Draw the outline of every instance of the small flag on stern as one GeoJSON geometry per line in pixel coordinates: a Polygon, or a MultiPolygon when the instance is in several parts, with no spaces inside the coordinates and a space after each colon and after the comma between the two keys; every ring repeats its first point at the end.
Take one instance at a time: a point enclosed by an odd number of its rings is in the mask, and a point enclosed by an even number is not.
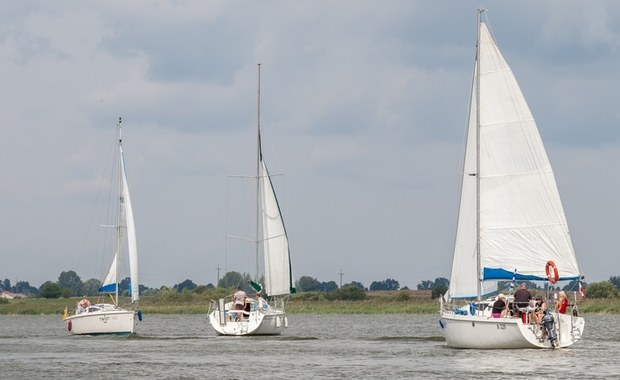
{"type": "Polygon", "coordinates": [[[581,282],[579,282],[579,293],[581,297],[585,297],[585,292],[583,287],[582,286],[581,282]]]}

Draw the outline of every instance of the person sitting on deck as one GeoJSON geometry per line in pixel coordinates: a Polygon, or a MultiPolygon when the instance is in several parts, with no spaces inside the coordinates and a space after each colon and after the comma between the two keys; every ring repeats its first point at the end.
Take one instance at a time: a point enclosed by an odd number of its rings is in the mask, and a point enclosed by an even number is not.
{"type": "Polygon", "coordinates": [[[87,298],[85,294],[82,299],[78,302],[77,307],[77,314],[80,314],[86,311],[91,304],[89,300],[87,298]]]}
{"type": "Polygon", "coordinates": [[[233,296],[233,309],[238,311],[235,315],[235,320],[237,321],[241,321],[242,319],[243,310],[245,309],[245,302],[246,294],[240,286],[239,286],[233,296]]]}
{"type": "Polygon", "coordinates": [[[495,318],[501,318],[505,317],[507,312],[506,307],[506,299],[505,295],[500,293],[497,299],[494,303],[492,307],[492,317],[495,318]]]}
{"type": "Polygon", "coordinates": [[[515,305],[516,311],[518,311],[517,316],[521,316],[524,312],[526,313],[530,311],[530,302],[532,299],[532,295],[527,289],[527,283],[522,283],[520,289],[515,292],[514,296],[514,300],[513,304],[515,305]]]}
{"type": "Polygon", "coordinates": [[[544,313],[547,309],[547,305],[543,297],[539,295],[538,294],[535,298],[535,305],[533,313],[533,322],[537,324],[541,324],[544,313]]]}
{"type": "Polygon", "coordinates": [[[560,290],[558,299],[556,303],[556,311],[557,311],[561,314],[565,314],[566,312],[567,307],[569,303],[565,292],[560,290]]]}
{"type": "Polygon", "coordinates": [[[257,292],[255,296],[256,297],[257,309],[262,311],[265,312],[269,309],[269,305],[266,300],[262,298],[259,292],[257,292]]]}

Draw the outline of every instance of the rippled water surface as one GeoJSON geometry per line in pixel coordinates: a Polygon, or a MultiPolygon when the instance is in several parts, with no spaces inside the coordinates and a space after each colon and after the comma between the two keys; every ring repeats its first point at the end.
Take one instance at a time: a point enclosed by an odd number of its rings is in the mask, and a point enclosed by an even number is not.
{"type": "Polygon", "coordinates": [[[139,335],[130,337],[90,337],[70,336],[59,316],[0,316],[0,379],[106,379],[111,378],[188,379],[239,379],[376,378],[405,379],[538,378],[601,379],[620,376],[616,362],[620,349],[620,316],[586,315],[586,329],[583,340],[570,348],[558,350],[465,350],[448,348],[440,334],[436,315],[289,315],[289,326],[284,335],[275,337],[221,337],[214,334],[203,315],[145,315],[139,326],[139,335]]]}

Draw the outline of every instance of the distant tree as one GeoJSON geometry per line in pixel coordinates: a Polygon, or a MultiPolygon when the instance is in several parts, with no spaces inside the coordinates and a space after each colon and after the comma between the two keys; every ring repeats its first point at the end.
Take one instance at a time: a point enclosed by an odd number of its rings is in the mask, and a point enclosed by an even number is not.
{"type": "Polygon", "coordinates": [[[362,283],[356,281],[352,281],[351,283],[343,285],[343,287],[346,286],[355,286],[362,290],[364,290],[366,289],[362,283]]]}
{"type": "Polygon", "coordinates": [[[82,282],[80,277],[73,269],[68,271],[64,271],[60,273],[57,284],[62,289],[70,289],[71,295],[76,296],[80,295],[82,286],[82,282]]]}
{"type": "Polygon", "coordinates": [[[369,289],[372,291],[385,290],[398,290],[400,286],[399,285],[398,281],[389,278],[381,282],[375,281],[371,284],[369,289]]]}
{"type": "Polygon", "coordinates": [[[612,276],[609,278],[609,282],[613,284],[616,288],[620,290],[620,276],[612,276]]]}
{"type": "Polygon", "coordinates": [[[39,294],[39,290],[35,287],[31,286],[28,281],[19,281],[12,287],[12,291],[15,293],[19,293],[28,295],[33,296],[38,296],[39,294]]]}
{"type": "Polygon", "coordinates": [[[122,279],[119,284],[119,294],[121,294],[125,295],[129,293],[131,286],[131,281],[130,277],[125,277],[127,278],[122,279]]]}
{"type": "Polygon", "coordinates": [[[93,296],[97,295],[99,293],[99,289],[101,286],[101,281],[97,279],[93,278],[86,280],[82,285],[82,295],[93,296]]]}
{"type": "Polygon", "coordinates": [[[385,288],[385,284],[381,281],[373,281],[370,286],[369,289],[371,291],[386,290],[385,288]]]}
{"type": "Polygon", "coordinates": [[[148,292],[149,290],[153,290],[148,287],[144,285],[140,284],[139,287],[139,292],[140,294],[144,294],[148,292]]]}
{"type": "Polygon", "coordinates": [[[437,277],[434,282],[433,287],[444,285],[447,287],[449,286],[449,281],[447,278],[441,277],[437,277]]]}
{"type": "Polygon", "coordinates": [[[11,291],[11,283],[9,279],[4,279],[3,283],[2,281],[0,288],[1,286],[2,290],[9,291],[11,291]]]}
{"type": "Polygon", "coordinates": [[[367,295],[366,295],[365,291],[358,286],[349,284],[342,287],[338,289],[336,289],[329,293],[329,299],[346,300],[362,300],[366,299],[367,295]]]}
{"type": "Polygon", "coordinates": [[[187,279],[181,283],[177,284],[176,284],[172,287],[177,290],[179,292],[181,292],[186,289],[188,290],[192,290],[196,288],[197,286],[194,282],[189,279],[187,279]]]}
{"type": "Polygon", "coordinates": [[[619,293],[615,285],[608,281],[601,281],[603,282],[593,283],[589,284],[586,289],[586,293],[587,297],[592,298],[617,298],[619,293]]]}
{"type": "Polygon", "coordinates": [[[448,286],[444,284],[439,284],[441,285],[437,285],[432,288],[431,297],[432,299],[436,299],[440,297],[447,292],[448,288],[448,286]]]}
{"type": "Polygon", "coordinates": [[[212,284],[207,284],[209,285],[199,285],[197,286],[193,289],[194,293],[199,294],[205,293],[206,292],[214,288],[212,284]]]}
{"type": "Polygon", "coordinates": [[[335,281],[330,281],[328,282],[322,282],[321,285],[321,290],[325,292],[329,292],[339,288],[335,281]]]}
{"type": "Polygon", "coordinates": [[[584,288],[586,285],[585,281],[573,280],[566,285],[561,289],[564,290],[566,292],[578,291],[580,283],[584,288]]]}
{"type": "Polygon", "coordinates": [[[424,280],[417,285],[417,289],[420,290],[428,290],[433,288],[434,282],[429,280],[424,280]]]}
{"type": "Polygon", "coordinates": [[[240,285],[242,281],[242,276],[239,272],[233,271],[229,272],[228,272],[219,280],[218,285],[218,287],[225,288],[232,288],[236,287],[240,285]]]}
{"type": "Polygon", "coordinates": [[[59,298],[61,295],[61,289],[58,284],[50,281],[46,281],[48,282],[43,283],[39,289],[41,297],[46,298],[59,298]]]}
{"type": "Polygon", "coordinates": [[[296,286],[297,290],[301,292],[319,291],[323,290],[321,288],[322,284],[315,278],[308,276],[304,276],[300,277],[296,284],[296,286]]]}
{"type": "Polygon", "coordinates": [[[409,289],[405,289],[406,287],[402,288],[401,289],[396,297],[397,300],[400,301],[408,301],[411,299],[411,295],[409,291],[409,289]]]}

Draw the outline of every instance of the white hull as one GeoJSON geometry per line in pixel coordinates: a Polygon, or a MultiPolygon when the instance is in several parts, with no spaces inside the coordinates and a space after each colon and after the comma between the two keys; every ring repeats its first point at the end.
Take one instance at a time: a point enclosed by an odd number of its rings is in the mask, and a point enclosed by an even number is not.
{"type": "Polygon", "coordinates": [[[288,325],[288,321],[284,311],[270,308],[266,313],[261,310],[256,310],[246,313],[242,321],[235,321],[236,312],[231,312],[227,306],[224,313],[221,313],[219,308],[213,308],[209,315],[209,321],[214,330],[220,335],[240,336],[259,335],[280,335],[288,325]]]}
{"type": "MultiPolygon", "coordinates": [[[[550,342],[542,333],[540,326],[523,322],[520,318],[511,317],[501,318],[494,318],[486,316],[468,315],[459,315],[445,311],[440,314],[440,326],[448,346],[458,348],[493,349],[540,348],[552,348],[550,342]]],[[[552,313],[555,320],[555,329],[557,337],[557,347],[567,347],[580,340],[583,333],[585,322],[582,317],[575,317],[565,314],[552,313]]]]}
{"type": "Polygon", "coordinates": [[[135,311],[120,308],[116,308],[112,305],[93,311],[87,311],[80,314],[68,316],[65,320],[65,324],[67,328],[72,334],[79,335],[101,335],[105,334],[126,335],[135,333],[137,322],[137,316],[135,311]]]}

